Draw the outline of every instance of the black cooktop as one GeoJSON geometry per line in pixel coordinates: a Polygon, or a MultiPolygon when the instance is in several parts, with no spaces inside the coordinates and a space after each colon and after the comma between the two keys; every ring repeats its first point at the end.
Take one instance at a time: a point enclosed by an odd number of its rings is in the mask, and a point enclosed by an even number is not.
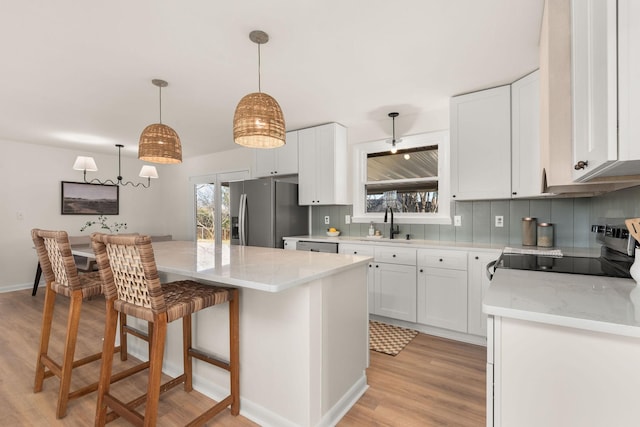
{"type": "Polygon", "coordinates": [[[601,257],[597,258],[589,257],[577,257],[565,256],[558,258],[544,256],[525,254],[509,254],[503,253],[496,264],[496,268],[514,269],[536,271],[544,271],[560,273],[578,274],[613,277],[630,278],[629,269],[632,262],[624,261],[614,261],[601,257]]]}

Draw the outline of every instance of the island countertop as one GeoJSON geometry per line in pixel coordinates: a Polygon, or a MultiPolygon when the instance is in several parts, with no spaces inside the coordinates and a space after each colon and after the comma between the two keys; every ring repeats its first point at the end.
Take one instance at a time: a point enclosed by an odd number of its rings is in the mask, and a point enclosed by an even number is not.
{"type": "MultiPolygon", "coordinates": [[[[299,251],[287,251],[282,249],[222,244],[218,247],[208,242],[178,241],[162,241],[153,243],[153,249],[158,270],[161,271],[234,286],[269,292],[280,292],[301,284],[307,283],[368,262],[371,258],[366,256],[335,254],[299,251]]],[[[73,254],[91,258],[94,257],[92,249],[88,247],[73,247],[73,254]]]]}
{"type": "Polygon", "coordinates": [[[597,276],[503,269],[497,269],[483,301],[483,310],[486,314],[600,332],[640,338],[640,290],[632,279],[616,278],[597,276]]]}

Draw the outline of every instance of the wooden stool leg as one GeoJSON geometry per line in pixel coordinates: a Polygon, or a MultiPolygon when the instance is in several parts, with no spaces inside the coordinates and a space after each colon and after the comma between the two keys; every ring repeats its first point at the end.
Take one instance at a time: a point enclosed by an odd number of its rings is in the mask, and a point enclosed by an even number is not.
{"type": "Polygon", "coordinates": [[[61,369],[60,387],[59,387],[57,411],[56,414],[57,418],[61,418],[65,416],[69,397],[69,392],[71,381],[75,350],[79,326],[82,303],[83,298],[80,290],[72,291],[68,316],[67,331],[61,369]]]}
{"type": "Polygon", "coordinates": [[[184,369],[183,371],[185,375],[184,390],[188,392],[193,391],[192,380],[192,358],[189,351],[192,347],[192,320],[191,313],[182,318],[183,326],[183,361],[184,369]]]}
{"type": "Polygon", "coordinates": [[[50,337],[56,294],[51,288],[51,284],[49,281],[46,285],[41,332],[40,343],[36,367],[36,372],[34,386],[34,392],[36,393],[41,391],[43,386],[45,367],[42,361],[42,356],[48,354],[48,349],[50,337]]]}
{"type": "Polygon", "coordinates": [[[229,303],[230,353],[230,384],[231,394],[233,401],[230,410],[232,415],[238,415],[240,410],[240,402],[239,357],[239,293],[237,289],[234,289],[232,294],[233,298],[229,303]]]}
{"type": "Polygon", "coordinates": [[[102,358],[99,382],[98,391],[96,412],[95,421],[95,426],[104,426],[106,422],[107,407],[103,397],[109,393],[111,375],[113,360],[113,353],[115,345],[115,340],[117,329],[118,314],[114,308],[114,300],[110,299],[106,301],[106,312],[105,327],[102,358]]]}
{"type": "Polygon", "coordinates": [[[153,343],[152,350],[149,357],[150,361],[148,386],[144,420],[144,426],[155,426],[157,421],[157,416],[161,381],[163,357],[167,328],[167,320],[166,313],[162,313],[161,315],[157,316],[154,322],[153,333],[151,339],[153,343]]]}
{"type": "Polygon", "coordinates": [[[121,346],[120,354],[120,358],[122,361],[126,361],[128,356],[127,337],[126,327],[127,323],[127,317],[125,313],[120,313],[119,317],[120,321],[120,348],[121,346]]]}

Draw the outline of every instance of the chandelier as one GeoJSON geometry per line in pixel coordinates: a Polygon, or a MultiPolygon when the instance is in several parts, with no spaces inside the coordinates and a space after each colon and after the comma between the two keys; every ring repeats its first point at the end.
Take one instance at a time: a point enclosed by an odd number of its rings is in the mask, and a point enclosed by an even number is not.
{"type": "Polygon", "coordinates": [[[82,156],[78,156],[75,161],[73,167],[74,170],[83,170],[84,182],[88,183],[104,185],[119,185],[123,186],[130,185],[136,187],[142,186],[142,187],[146,188],[150,187],[151,178],[158,178],[156,167],[148,165],[143,165],[139,174],[140,177],[147,178],[147,184],[141,183],[134,183],[130,181],[123,181],[123,178],[121,174],[121,150],[124,146],[121,144],[114,145],[118,148],[118,175],[115,180],[107,179],[109,180],[101,181],[96,178],[87,181],[87,171],[93,172],[98,170],[97,166],[93,157],[82,156]]]}

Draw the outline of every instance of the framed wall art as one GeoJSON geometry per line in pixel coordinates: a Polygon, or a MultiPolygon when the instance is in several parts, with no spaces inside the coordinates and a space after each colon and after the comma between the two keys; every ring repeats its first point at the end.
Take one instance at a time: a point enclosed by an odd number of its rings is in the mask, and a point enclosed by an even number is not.
{"type": "Polygon", "coordinates": [[[107,185],[73,182],[61,181],[61,214],[66,215],[119,215],[119,186],[115,185],[107,185]]]}

